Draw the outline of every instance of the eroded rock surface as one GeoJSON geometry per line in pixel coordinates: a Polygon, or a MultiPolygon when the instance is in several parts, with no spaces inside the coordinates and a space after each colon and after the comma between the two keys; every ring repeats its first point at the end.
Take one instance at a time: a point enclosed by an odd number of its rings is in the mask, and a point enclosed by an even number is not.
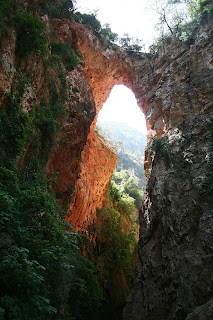
{"type": "Polygon", "coordinates": [[[67,213],[67,221],[71,223],[76,229],[86,232],[88,225],[96,222],[96,208],[102,208],[105,198],[105,194],[112,175],[116,167],[117,161],[118,160],[117,156],[111,147],[107,146],[103,138],[97,132],[92,132],[88,137],[87,143],[82,154],[82,159],[80,167],[80,176],[75,186],[75,194],[67,213]]]}
{"type": "MultiPolygon", "coordinates": [[[[157,86],[153,86],[153,95],[146,113],[147,120],[160,116],[164,125],[164,133],[158,145],[152,148],[150,139],[146,152],[147,158],[147,165],[151,170],[140,214],[139,262],[137,268],[137,278],[132,293],[128,298],[123,317],[126,320],[152,320],[156,319],[171,320],[182,320],[186,318],[192,308],[205,304],[212,297],[213,283],[211,273],[213,258],[213,245],[212,241],[213,227],[213,214],[212,205],[207,194],[207,187],[205,183],[209,172],[211,148],[210,119],[213,114],[213,80],[212,57],[213,52],[212,41],[212,31],[208,30],[211,41],[207,41],[202,37],[198,38],[196,43],[188,50],[178,47],[171,47],[163,56],[159,55],[160,62],[154,61],[156,71],[160,76],[157,86]]],[[[211,304],[207,307],[200,307],[186,319],[212,319],[211,304]]],[[[158,121],[153,124],[151,119],[150,125],[153,130],[158,121]]]]}

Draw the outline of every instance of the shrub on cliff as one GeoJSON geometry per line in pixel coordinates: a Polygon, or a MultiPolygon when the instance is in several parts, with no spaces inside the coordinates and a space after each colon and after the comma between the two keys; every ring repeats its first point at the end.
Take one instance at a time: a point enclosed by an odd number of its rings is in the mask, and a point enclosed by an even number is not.
{"type": "Polygon", "coordinates": [[[78,65],[79,62],[77,57],[74,52],[74,51],[71,46],[71,44],[70,42],[66,42],[65,44],[61,42],[57,43],[51,43],[52,51],[52,53],[57,55],[60,56],[65,65],[67,70],[69,71],[71,70],[78,65]]]}
{"type": "Polygon", "coordinates": [[[47,44],[47,38],[44,32],[45,30],[45,26],[44,22],[37,17],[30,13],[23,12],[23,1],[11,0],[6,1],[0,0],[0,41],[8,31],[8,23],[9,23],[16,27],[18,32],[17,37],[17,42],[16,53],[21,57],[29,55],[33,51],[39,52],[42,54],[46,54],[47,44]]]}
{"type": "Polygon", "coordinates": [[[73,17],[75,21],[80,23],[89,25],[96,33],[100,32],[101,28],[101,24],[96,17],[95,14],[83,14],[77,11],[73,17]]]}
{"type": "Polygon", "coordinates": [[[16,18],[18,29],[17,41],[16,52],[20,57],[23,57],[28,55],[32,52],[39,51],[43,56],[46,52],[47,48],[47,38],[45,34],[44,33],[46,27],[45,26],[44,22],[42,22],[38,17],[34,17],[30,14],[28,13],[19,12],[19,13],[16,18]]]}
{"type": "Polygon", "coordinates": [[[74,7],[75,1],[67,0],[62,0],[58,1],[52,0],[39,0],[37,6],[41,14],[48,14],[48,15],[50,19],[55,18],[60,18],[58,19],[65,18],[70,18],[72,13],[74,12],[74,7]]]}

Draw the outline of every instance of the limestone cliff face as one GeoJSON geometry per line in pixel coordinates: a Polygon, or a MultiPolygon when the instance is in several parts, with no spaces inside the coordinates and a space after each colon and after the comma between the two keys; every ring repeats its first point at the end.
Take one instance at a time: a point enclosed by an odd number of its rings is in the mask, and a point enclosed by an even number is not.
{"type": "MultiPolygon", "coordinates": [[[[31,113],[32,106],[40,104],[42,100],[49,98],[50,92],[49,84],[51,80],[55,85],[56,95],[60,95],[62,91],[65,91],[65,83],[67,88],[64,104],[66,111],[66,116],[59,119],[60,131],[55,139],[55,144],[49,156],[46,169],[46,175],[50,178],[51,184],[61,203],[64,204],[71,201],[74,191],[74,187],[79,175],[81,154],[86,143],[88,135],[90,131],[90,126],[95,116],[96,112],[92,91],[88,83],[83,60],[78,56],[79,64],[71,70],[67,70],[62,63],[62,73],[59,69],[57,63],[49,66],[45,64],[40,55],[32,53],[30,56],[22,59],[16,56],[17,32],[16,28],[10,28],[8,36],[3,39],[0,54],[0,90],[2,94],[11,92],[13,86],[18,86],[21,81],[23,82],[22,76],[27,74],[29,78],[28,83],[23,85],[24,90],[21,103],[25,112],[31,113]],[[61,85],[60,72],[65,75],[65,81],[61,85]]],[[[45,22],[49,45],[49,52],[51,52],[51,42],[70,42],[73,48],[77,49],[76,42],[76,34],[72,24],[68,19],[61,20],[57,19],[49,20],[46,15],[40,18],[45,22]]],[[[32,158],[37,157],[34,153],[32,140],[28,142],[24,163],[28,162],[32,158]]],[[[4,95],[0,95],[1,103],[4,107],[4,95]]]]}
{"type": "Polygon", "coordinates": [[[140,214],[139,260],[137,268],[137,277],[133,291],[129,297],[124,313],[124,320],[185,319],[208,319],[212,317],[210,300],[212,296],[213,282],[211,274],[213,253],[212,239],[213,225],[212,206],[207,195],[205,182],[209,174],[208,169],[211,157],[210,120],[213,114],[212,104],[213,96],[212,84],[213,80],[213,68],[212,64],[213,48],[212,30],[206,29],[198,38],[196,43],[188,50],[175,43],[163,51],[151,61],[154,71],[143,100],[148,104],[146,116],[152,130],[156,130],[158,138],[164,133],[158,145],[153,150],[146,150],[147,166],[151,166],[151,173],[147,186],[140,214]],[[190,310],[199,305],[204,305],[197,311],[190,314],[190,310]]]}
{"type": "Polygon", "coordinates": [[[67,212],[67,221],[71,223],[75,228],[87,232],[87,226],[96,222],[96,208],[102,208],[105,199],[104,197],[112,175],[116,167],[118,158],[112,149],[106,143],[102,137],[97,132],[91,132],[88,137],[87,143],[82,153],[82,158],[80,168],[80,176],[75,185],[75,194],[67,212]]]}

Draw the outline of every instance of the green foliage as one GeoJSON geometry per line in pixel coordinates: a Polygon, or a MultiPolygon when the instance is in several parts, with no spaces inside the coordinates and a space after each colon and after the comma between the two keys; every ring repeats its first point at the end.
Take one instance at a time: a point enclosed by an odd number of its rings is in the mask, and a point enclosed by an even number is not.
{"type": "Polygon", "coordinates": [[[7,24],[8,22],[13,23],[15,23],[15,18],[16,12],[18,12],[23,4],[23,1],[14,0],[10,0],[4,1],[6,0],[0,0],[0,41],[1,41],[3,36],[8,33],[7,24]]]}
{"type": "Polygon", "coordinates": [[[111,45],[111,44],[116,42],[117,39],[118,41],[118,36],[115,32],[114,34],[111,29],[109,24],[106,24],[102,29],[101,27],[100,33],[100,37],[102,42],[106,47],[111,45]]]}
{"type": "Polygon", "coordinates": [[[130,226],[130,230],[126,230],[127,227],[125,222],[118,211],[109,207],[105,207],[98,212],[98,219],[100,222],[96,231],[97,236],[98,250],[99,250],[98,255],[95,260],[95,263],[97,268],[99,281],[104,291],[104,296],[106,301],[110,301],[114,305],[118,305],[124,303],[126,297],[130,289],[134,275],[134,265],[136,245],[136,232],[130,226]]]}
{"type": "Polygon", "coordinates": [[[51,43],[52,50],[52,54],[55,55],[60,56],[65,65],[67,70],[70,71],[75,67],[77,66],[79,62],[74,51],[71,46],[71,44],[70,42],[66,42],[65,44],[61,42],[57,43],[51,43]]]}
{"type": "Polygon", "coordinates": [[[102,291],[101,290],[97,279],[94,275],[96,271],[94,266],[91,261],[88,260],[83,257],[81,252],[79,250],[78,255],[75,256],[74,260],[74,264],[75,268],[74,271],[74,275],[71,282],[71,287],[69,297],[70,301],[69,302],[72,307],[72,314],[75,319],[88,319],[88,315],[96,310],[100,307],[100,303],[102,295],[102,291]]]}
{"type": "Polygon", "coordinates": [[[149,148],[149,153],[151,154],[155,153],[155,157],[157,161],[159,158],[163,158],[166,165],[167,169],[169,168],[172,160],[171,156],[167,149],[167,138],[166,136],[159,139],[154,138],[152,139],[152,143],[150,147],[149,148]]]}
{"type": "Polygon", "coordinates": [[[191,3],[191,13],[194,18],[194,20],[198,21],[199,23],[203,25],[207,23],[209,19],[213,14],[213,9],[212,4],[213,6],[213,1],[211,0],[199,0],[194,4],[193,8],[191,3]]]}
{"type": "Polygon", "coordinates": [[[58,4],[54,3],[57,1],[53,0],[39,0],[38,3],[38,7],[41,14],[49,14],[47,15],[51,18],[49,19],[56,18],[70,18],[74,10],[74,1],[68,0],[62,0],[57,3],[58,4]]]}
{"type": "Polygon", "coordinates": [[[110,304],[114,308],[123,305],[131,287],[134,276],[134,270],[136,255],[137,243],[136,239],[137,231],[137,211],[134,204],[135,200],[128,195],[121,193],[119,186],[112,180],[108,190],[103,209],[97,210],[97,219],[96,229],[93,225],[89,230],[96,239],[96,246],[91,248],[90,246],[89,254],[96,267],[99,282],[103,290],[105,304],[110,304]]]}
{"type": "Polygon", "coordinates": [[[19,183],[18,189],[12,192],[9,183],[13,185],[13,179],[8,180],[8,171],[6,176],[1,175],[1,182],[7,179],[8,187],[6,191],[4,186],[0,187],[1,196],[4,200],[1,204],[1,237],[0,241],[1,249],[1,263],[0,265],[1,277],[0,283],[1,287],[1,295],[0,299],[1,307],[5,313],[5,319],[52,319],[53,314],[63,309],[70,310],[71,315],[76,317],[76,319],[84,319],[86,314],[99,305],[100,299],[100,291],[97,281],[94,276],[94,268],[83,256],[78,246],[81,244],[81,238],[76,234],[64,231],[65,226],[58,213],[59,208],[56,202],[47,187],[36,187],[19,183]],[[75,312],[76,304],[78,300],[78,314],[75,312]]]}
{"type": "Polygon", "coordinates": [[[160,26],[161,34],[162,34],[150,48],[150,53],[156,53],[159,47],[166,43],[169,36],[169,34],[163,30],[166,25],[171,37],[172,36],[184,42],[188,46],[192,44],[195,40],[197,31],[198,31],[201,25],[205,25],[207,23],[212,19],[213,13],[213,4],[212,0],[164,0],[160,1],[154,1],[155,5],[155,10],[159,15],[159,22],[158,26],[160,26]]]}
{"type": "Polygon", "coordinates": [[[135,204],[136,208],[140,209],[142,201],[143,193],[140,189],[139,184],[139,180],[134,174],[130,174],[127,170],[121,170],[119,171],[115,171],[114,175],[113,176],[113,180],[118,183],[116,188],[119,188],[119,191],[122,195],[122,201],[121,201],[128,209],[128,207],[132,208],[130,204],[135,204]],[[126,201],[126,206],[125,204],[126,201]]]}
{"type": "Polygon", "coordinates": [[[74,20],[80,23],[89,25],[94,31],[95,33],[99,33],[101,29],[101,24],[97,19],[95,15],[96,14],[81,14],[80,12],[76,12],[73,17],[74,17],[74,20]]]}
{"type": "Polygon", "coordinates": [[[28,56],[32,51],[39,52],[43,55],[46,53],[47,45],[47,39],[44,33],[45,29],[45,24],[37,16],[33,16],[31,13],[27,13],[23,11],[23,1],[14,0],[10,0],[4,1],[5,0],[0,0],[0,40],[8,32],[7,25],[11,24],[16,27],[18,31],[17,38],[17,45],[16,50],[17,54],[21,57],[28,56]]]}
{"type": "Polygon", "coordinates": [[[206,179],[205,177],[204,187],[205,187],[208,198],[211,203],[213,202],[213,118],[211,118],[210,121],[209,131],[210,133],[210,143],[211,141],[210,150],[209,159],[207,164],[206,166],[207,170],[206,179]]]}
{"type": "Polygon", "coordinates": [[[13,99],[10,94],[6,97],[7,103],[7,109],[0,108],[0,146],[1,144],[0,152],[0,163],[9,163],[9,161],[15,159],[24,149],[26,143],[28,139],[31,128],[31,120],[26,113],[24,113],[18,99],[13,99]]]}
{"type": "Polygon", "coordinates": [[[124,34],[124,37],[120,38],[119,43],[120,41],[121,46],[130,54],[135,54],[133,55],[139,56],[138,54],[140,53],[142,48],[143,48],[142,41],[138,39],[135,39],[131,37],[127,34],[124,34]]]}
{"type": "Polygon", "coordinates": [[[61,84],[57,87],[51,78],[47,83],[50,93],[40,105],[33,106],[30,114],[23,112],[20,102],[24,91],[24,85],[30,80],[20,72],[17,82],[11,93],[1,97],[4,102],[4,108],[0,108],[0,241],[0,305],[1,319],[21,320],[30,319],[38,320],[45,319],[83,319],[88,318],[90,312],[97,309],[100,303],[101,294],[93,265],[84,258],[82,252],[83,238],[77,234],[66,232],[66,228],[71,229],[62,218],[65,214],[58,204],[49,188],[49,182],[45,178],[44,170],[49,153],[53,145],[59,126],[57,119],[64,115],[63,98],[60,93],[67,87],[63,72],[59,67],[61,63],[57,62],[61,84]]]}
{"type": "Polygon", "coordinates": [[[16,18],[18,29],[17,42],[16,53],[21,57],[28,56],[31,52],[35,51],[36,52],[40,52],[43,56],[47,51],[47,38],[45,34],[44,35],[45,27],[45,23],[38,18],[39,17],[33,16],[29,13],[25,13],[20,11],[19,13],[18,11],[16,18]]]}
{"type": "Polygon", "coordinates": [[[162,36],[156,39],[155,43],[152,44],[149,48],[149,50],[150,54],[154,54],[157,53],[158,49],[164,45],[165,44],[170,44],[172,40],[172,36],[169,34],[164,35],[166,36],[162,36]]]}

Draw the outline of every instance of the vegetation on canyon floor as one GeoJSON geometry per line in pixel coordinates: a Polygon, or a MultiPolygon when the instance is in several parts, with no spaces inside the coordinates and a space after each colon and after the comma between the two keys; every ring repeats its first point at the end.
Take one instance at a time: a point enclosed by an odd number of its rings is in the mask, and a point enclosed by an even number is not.
{"type": "Polygon", "coordinates": [[[103,289],[103,305],[109,307],[111,312],[108,316],[112,318],[114,316],[114,312],[121,310],[125,303],[125,299],[130,291],[134,277],[134,272],[137,255],[138,214],[135,205],[135,199],[130,196],[132,189],[126,185],[125,193],[121,191],[120,185],[115,182],[113,177],[111,183],[108,189],[106,199],[102,209],[97,209],[97,221],[96,226],[92,225],[88,229],[91,237],[95,239],[95,246],[92,242],[88,248],[88,253],[92,261],[96,267],[98,279],[102,289],[103,289]]]}

